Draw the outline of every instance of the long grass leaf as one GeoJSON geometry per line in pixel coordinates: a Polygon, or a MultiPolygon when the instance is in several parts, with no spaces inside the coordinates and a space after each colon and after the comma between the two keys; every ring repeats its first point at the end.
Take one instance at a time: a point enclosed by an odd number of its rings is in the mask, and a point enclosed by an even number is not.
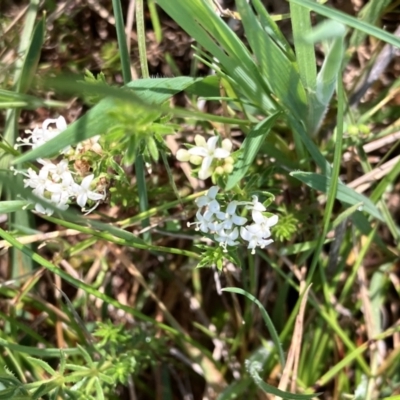
{"type": "Polygon", "coordinates": [[[394,35],[382,29],[378,28],[371,24],[357,19],[349,15],[335,9],[325,6],[313,1],[309,0],[288,0],[291,2],[302,6],[314,11],[319,14],[337,21],[367,34],[375,37],[387,43],[391,44],[396,47],[400,47],[400,39],[394,35]]]}
{"type": "Polygon", "coordinates": [[[277,333],[272,321],[269,316],[267,312],[263,306],[258,299],[257,299],[252,295],[246,291],[240,288],[229,287],[221,290],[224,291],[243,295],[259,307],[261,313],[265,323],[278,352],[279,360],[282,366],[286,365],[285,364],[285,358],[283,349],[277,333]]]}
{"type": "MultiPolygon", "coordinates": [[[[370,199],[348,187],[339,181],[336,197],[339,200],[347,204],[352,205],[362,202],[363,204],[363,210],[379,220],[383,222],[383,218],[380,212],[370,199]]],[[[289,173],[290,175],[303,182],[314,189],[322,192],[327,193],[331,184],[331,180],[330,178],[319,174],[297,171],[289,173]]]]}
{"type": "Polygon", "coordinates": [[[229,176],[224,190],[230,190],[246,175],[248,170],[252,164],[259,150],[264,142],[266,137],[270,131],[279,114],[280,113],[276,113],[262,121],[254,127],[246,137],[241,147],[239,157],[235,164],[233,172],[229,176]]]}

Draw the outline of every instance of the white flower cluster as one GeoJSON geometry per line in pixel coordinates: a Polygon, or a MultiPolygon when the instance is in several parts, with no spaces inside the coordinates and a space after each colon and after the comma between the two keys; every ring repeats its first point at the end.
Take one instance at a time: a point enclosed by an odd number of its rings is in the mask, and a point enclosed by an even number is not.
{"type": "Polygon", "coordinates": [[[248,244],[247,248],[252,250],[254,255],[256,247],[264,248],[272,242],[270,228],[278,223],[278,216],[274,216],[268,217],[263,214],[266,210],[265,206],[259,201],[257,196],[252,196],[252,201],[231,201],[223,211],[220,203],[216,197],[220,187],[212,186],[205,195],[196,199],[196,203],[199,208],[196,214],[197,221],[188,224],[188,226],[195,225],[195,229],[207,233],[213,233],[215,239],[223,248],[227,253],[227,246],[235,246],[240,243],[236,240],[240,237],[248,244]],[[251,211],[252,221],[250,222],[244,217],[237,215],[236,210],[241,206],[251,211]]]}
{"type": "MultiPolygon", "coordinates": [[[[68,154],[68,158],[63,159],[57,163],[48,160],[40,159],[37,160],[42,166],[38,173],[31,168],[25,172],[14,170],[16,175],[18,173],[25,176],[24,182],[24,186],[31,188],[34,195],[40,198],[45,202],[50,203],[53,207],[47,207],[40,203],[35,203],[35,211],[52,216],[55,207],[61,210],[67,209],[71,200],[75,199],[76,203],[81,207],[83,211],[91,212],[105,197],[105,192],[101,193],[91,190],[92,182],[94,178],[93,173],[82,178],[80,176],[74,179],[75,172],[69,170],[69,159],[74,159],[75,155],[87,150],[91,150],[100,153],[102,148],[98,143],[99,136],[78,144],[75,150],[70,147],[63,150],[60,154],[68,154]],[[95,206],[88,211],[84,209],[89,199],[96,202],[95,206]]],[[[56,119],[48,119],[44,121],[41,128],[36,127],[33,131],[25,131],[31,135],[24,139],[19,140],[22,144],[16,146],[26,145],[35,148],[57,136],[61,132],[66,129],[67,125],[64,118],[61,116],[56,119]],[[56,124],[56,129],[49,128],[49,124],[56,124]]]]}
{"type": "Polygon", "coordinates": [[[221,147],[217,147],[219,136],[212,136],[206,141],[204,137],[200,135],[196,135],[194,139],[196,146],[191,147],[189,150],[183,149],[179,149],[177,152],[176,157],[179,161],[186,162],[188,161],[196,166],[201,165],[198,174],[199,179],[204,180],[208,178],[215,172],[217,175],[228,174],[233,171],[233,164],[234,160],[230,156],[233,145],[231,139],[226,139],[222,140],[221,147]],[[224,160],[224,164],[220,165],[213,160],[224,160]]]}

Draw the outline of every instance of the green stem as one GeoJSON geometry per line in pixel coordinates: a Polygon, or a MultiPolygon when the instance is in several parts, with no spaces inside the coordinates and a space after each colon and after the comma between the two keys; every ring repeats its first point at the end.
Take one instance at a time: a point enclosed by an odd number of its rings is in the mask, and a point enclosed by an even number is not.
{"type": "Polygon", "coordinates": [[[136,0],[136,25],[138,40],[139,57],[142,75],[142,78],[149,78],[148,64],[147,62],[146,39],[144,19],[144,13],[143,0],[136,0]]]}
{"type": "MultiPolygon", "coordinates": [[[[130,65],[130,58],[126,40],[126,36],[120,0],[112,0],[116,24],[116,28],[119,48],[120,52],[123,77],[125,85],[129,83],[132,79],[130,65]]],[[[148,199],[144,163],[139,144],[139,145],[135,159],[135,168],[139,201],[139,208],[141,213],[142,213],[148,210],[148,199]]],[[[143,0],[137,2],[137,14],[136,18],[137,22],[137,31],[141,66],[142,72],[142,77],[149,77],[147,65],[145,39],[143,8],[143,0]]],[[[151,237],[149,231],[145,231],[143,235],[145,241],[150,242],[151,237]]],[[[150,222],[148,218],[142,220],[142,227],[145,228],[149,226],[150,222]]]]}

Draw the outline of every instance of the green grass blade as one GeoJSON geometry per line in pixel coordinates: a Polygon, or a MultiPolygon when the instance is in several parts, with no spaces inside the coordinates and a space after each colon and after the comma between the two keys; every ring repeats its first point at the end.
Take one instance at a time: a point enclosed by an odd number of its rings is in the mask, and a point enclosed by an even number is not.
{"type": "Polygon", "coordinates": [[[224,291],[243,295],[259,307],[261,313],[265,323],[273,341],[278,353],[280,363],[283,367],[286,362],[282,345],[280,341],[279,336],[267,312],[263,306],[258,299],[257,299],[252,295],[246,291],[240,288],[229,287],[221,290],[224,291]]]}
{"type": "Polygon", "coordinates": [[[293,39],[300,76],[304,87],[307,93],[315,90],[316,86],[317,72],[314,45],[304,40],[305,36],[312,30],[309,10],[292,2],[290,4],[290,12],[293,35],[293,39]]]}
{"type": "MultiPolygon", "coordinates": [[[[370,199],[348,187],[339,181],[336,197],[339,200],[347,204],[352,205],[361,202],[363,203],[363,211],[383,222],[383,218],[380,212],[370,199]]],[[[322,192],[327,193],[331,184],[331,180],[330,178],[319,174],[297,171],[289,173],[290,175],[303,182],[314,189],[322,192]]]]}
{"type": "MultiPolygon", "coordinates": [[[[358,14],[358,19],[374,26],[380,18],[382,13],[386,7],[390,4],[391,0],[371,0],[365,4],[358,14]]],[[[358,30],[355,30],[352,34],[349,43],[349,47],[355,49],[360,45],[365,38],[366,33],[358,30]]]]}
{"type": "Polygon", "coordinates": [[[132,80],[130,64],[130,59],[128,50],[127,46],[125,29],[122,11],[121,4],[120,0],[112,0],[113,9],[115,20],[116,30],[120,56],[121,62],[122,72],[124,83],[126,84],[132,80]]]}
{"type": "Polygon", "coordinates": [[[276,107],[275,103],[271,98],[267,87],[258,70],[251,55],[242,42],[232,30],[216,14],[209,4],[200,0],[171,2],[170,0],[158,0],[159,5],[174,19],[178,22],[180,26],[214,57],[219,61],[235,84],[235,90],[244,93],[256,106],[265,111],[275,112],[276,107]]]}
{"type": "Polygon", "coordinates": [[[319,395],[314,393],[315,394],[303,395],[295,394],[283,391],[272,386],[264,381],[260,376],[260,363],[256,361],[257,362],[248,362],[247,369],[249,374],[253,379],[256,385],[266,393],[268,394],[272,394],[281,398],[285,400],[310,400],[319,395]]]}
{"type": "Polygon", "coordinates": [[[329,229],[331,217],[335,200],[338,196],[339,175],[342,157],[343,131],[344,99],[344,92],[340,72],[339,74],[337,95],[338,100],[336,135],[336,142],[333,166],[329,182],[329,186],[327,192],[327,202],[324,213],[323,226],[322,234],[319,233],[318,241],[307,277],[307,281],[308,283],[312,282],[313,273],[317,265],[324,242],[324,241],[329,229]]]}
{"type": "Polygon", "coordinates": [[[322,122],[329,107],[330,102],[336,86],[338,74],[341,70],[342,66],[344,51],[344,44],[345,28],[342,24],[331,20],[321,24],[312,32],[312,36],[308,36],[314,43],[314,38],[319,41],[323,37],[329,39],[329,43],[325,43],[326,52],[323,64],[318,74],[315,90],[310,93],[310,102],[308,126],[312,134],[316,133],[322,122]]]}
{"type": "Polygon", "coordinates": [[[335,9],[324,6],[316,2],[309,0],[288,0],[291,2],[302,6],[314,11],[319,14],[337,21],[343,24],[351,27],[367,34],[375,37],[387,43],[391,44],[396,47],[400,47],[400,39],[394,35],[382,29],[376,27],[366,22],[357,19],[349,15],[335,9]]]}
{"type": "MultiPolygon", "coordinates": [[[[13,87],[16,92],[26,92],[29,88],[33,77],[35,73],[40,56],[41,48],[43,44],[45,27],[44,18],[34,27],[39,5],[39,0],[32,0],[29,6],[19,46],[19,53],[22,57],[17,60],[14,76],[14,82],[13,87]]],[[[12,249],[11,262],[11,277],[15,278],[20,275],[30,272],[33,268],[33,264],[31,259],[23,254],[12,249]]],[[[11,145],[15,144],[18,131],[17,127],[20,111],[19,109],[11,109],[7,111],[4,135],[5,142],[11,145]]],[[[18,226],[29,228],[33,223],[31,216],[26,210],[20,210],[12,214],[9,220],[11,228],[18,226]]],[[[10,153],[7,153],[3,156],[0,152],[0,169],[8,169],[11,159],[10,153]]],[[[6,198],[12,201],[9,190],[6,198]]],[[[0,196],[2,191],[2,182],[0,182],[0,196]]]]}
{"type": "Polygon", "coordinates": [[[143,0],[136,0],[136,24],[138,40],[138,44],[140,64],[143,79],[149,78],[149,74],[147,58],[146,41],[146,35],[144,17],[144,7],[143,0]]]}
{"type": "Polygon", "coordinates": [[[301,82],[297,64],[291,61],[277,44],[271,38],[265,31],[254,14],[249,4],[244,0],[238,0],[236,3],[246,34],[247,39],[256,58],[262,77],[266,82],[271,91],[278,99],[281,106],[285,108],[297,118],[303,120],[306,112],[306,106],[307,100],[304,88],[301,82]]]}
{"type": "Polygon", "coordinates": [[[253,163],[254,160],[257,155],[260,148],[264,142],[274,123],[279,115],[279,113],[276,113],[265,119],[255,126],[246,137],[241,147],[239,158],[235,163],[233,172],[229,176],[224,190],[230,190],[245,176],[248,170],[253,163]]]}
{"type": "Polygon", "coordinates": [[[36,73],[37,66],[40,59],[41,49],[43,45],[45,32],[45,20],[46,19],[42,18],[35,27],[30,45],[27,50],[20,77],[18,81],[17,87],[17,91],[21,93],[27,92],[36,73]]]}
{"type": "Polygon", "coordinates": [[[29,203],[27,201],[19,200],[12,200],[8,201],[4,201],[0,202],[0,214],[3,214],[10,213],[22,210],[24,206],[25,206],[29,203]]]}

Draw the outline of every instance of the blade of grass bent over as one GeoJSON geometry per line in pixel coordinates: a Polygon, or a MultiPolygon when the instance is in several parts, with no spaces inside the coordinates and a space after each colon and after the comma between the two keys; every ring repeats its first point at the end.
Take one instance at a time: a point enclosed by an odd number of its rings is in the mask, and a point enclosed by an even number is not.
{"type": "Polygon", "coordinates": [[[370,24],[355,18],[349,15],[335,9],[328,7],[322,5],[316,2],[309,0],[288,0],[291,2],[302,6],[314,11],[319,14],[332,19],[377,38],[396,47],[400,47],[400,39],[394,35],[382,29],[376,27],[370,24]]]}

